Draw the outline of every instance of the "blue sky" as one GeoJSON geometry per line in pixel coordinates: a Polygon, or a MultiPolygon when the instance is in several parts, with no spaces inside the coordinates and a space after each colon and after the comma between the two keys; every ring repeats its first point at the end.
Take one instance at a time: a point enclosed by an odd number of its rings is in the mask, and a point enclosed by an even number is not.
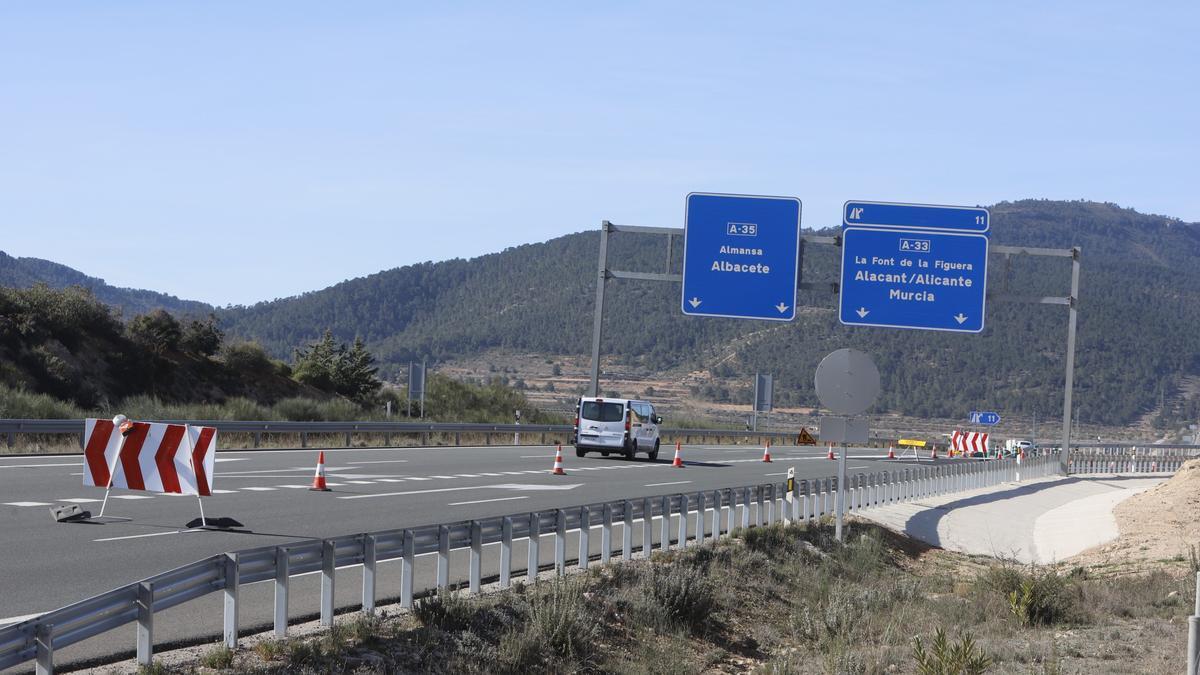
{"type": "Polygon", "coordinates": [[[682,227],[684,196],[691,191],[792,195],[803,199],[805,228],[836,224],[842,202],[850,198],[974,205],[1030,197],[1110,201],[1141,210],[1200,222],[1197,161],[1200,156],[1200,3],[1184,3],[589,3],[417,3],[63,2],[0,6],[0,251],[58,261],[118,285],[147,288],[223,305],[284,297],[412,262],[474,256],[595,227],[601,221],[682,227]]]}

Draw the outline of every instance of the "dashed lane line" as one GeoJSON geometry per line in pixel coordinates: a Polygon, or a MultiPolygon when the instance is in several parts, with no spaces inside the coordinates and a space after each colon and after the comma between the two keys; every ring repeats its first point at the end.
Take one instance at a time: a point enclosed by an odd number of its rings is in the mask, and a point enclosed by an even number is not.
{"type": "Polygon", "coordinates": [[[529,496],[517,496],[513,497],[506,497],[491,499],[477,500],[458,502],[449,503],[448,506],[452,506],[469,505],[486,503],[527,499],[529,496]]]}

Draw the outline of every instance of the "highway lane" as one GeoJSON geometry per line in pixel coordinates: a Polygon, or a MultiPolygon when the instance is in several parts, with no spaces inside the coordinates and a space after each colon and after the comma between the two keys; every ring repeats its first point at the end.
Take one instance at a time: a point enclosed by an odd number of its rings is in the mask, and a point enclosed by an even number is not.
{"type": "MultiPolygon", "coordinates": [[[[781,480],[790,465],[801,479],[830,476],[836,468],[820,448],[775,447],[771,464],[762,463],[760,446],[685,446],[685,469],[671,467],[667,447],[656,463],[595,456],[576,458],[571,447],[564,450],[567,476],[550,475],[554,448],[545,446],[492,447],[378,448],[325,450],[332,493],[308,492],[318,450],[236,451],[219,453],[214,496],[205,499],[206,515],[234,517],[246,526],[237,532],[189,531],[183,526],[198,515],[196,498],[114,490],[106,514],[129,519],[93,524],[56,524],[48,514],[48,505],[73,501],[97,514],[104,490],[82,487],[80,456],[0,458],[0,541],[6,542],[0,564],[0,620],[42,612],[218,552],[310,538],[420,525],[593,502],[781,480]]],[[[887,461],[880,450],[851,450],[849,466],[852,473],[884,470],[911,462],[887,461]]],[[[353,581],[339,581],[338,603],[357,601],[353,581]]],[[[431,584],[432,561],[427,576],[418,562],[418,586],[431,584]]],[[[155,625],[160,634],[171,632],[169,619],[155,625]]],[[[302,591],[295,595],[298,608],[309,600],[302,591]]],[[[517,550],[513,559],[524,562],[524,550],[517,550]]],[[[542,544],[544,560],[552,547],[542,544]]],[[[388,569],[380,569],[386,583],[388,569]]]]}

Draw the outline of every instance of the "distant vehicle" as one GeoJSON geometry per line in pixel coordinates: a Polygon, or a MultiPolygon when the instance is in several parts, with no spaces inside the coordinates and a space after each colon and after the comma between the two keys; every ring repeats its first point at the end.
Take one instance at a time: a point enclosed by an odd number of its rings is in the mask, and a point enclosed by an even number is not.
{"type": "Polygon", "coordinates": [[[1031,441],[1018,439],[1010,439],[1005,441],[1004,452],[1007,455],[1016,455],[1022,452],[1028,455],[1034,452],[1035,446],[1031,441]]]}
{"type": "Polygon", "coordinates": [[[599,451],[604,457],[614,453],[625,455],[625,459],[633,459],[638,452],[645,452],[652,461],[657,459],[660,446],[659,426],[663,419],[656,414],[652,405],[648,401],[593,397],[581,397],[578,403],[575,427],[575,439],[576,455],[583,458],[588,451],[599,451]]]}

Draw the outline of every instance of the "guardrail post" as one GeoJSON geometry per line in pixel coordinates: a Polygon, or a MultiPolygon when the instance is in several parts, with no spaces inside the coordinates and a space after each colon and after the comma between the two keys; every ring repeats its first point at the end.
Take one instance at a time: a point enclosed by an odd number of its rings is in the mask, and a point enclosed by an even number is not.
{"type": "Polygon", "coordinates": [[[687,540],[687,522],[689,514],[689,500],[687,494],[680,494],[679,520],[678,533],[678,548],[683,550],[686,546],[687,540]]]}
{"type": "Polygon", "coordinates": [[[652,523],[653,505],[651,499],[647,497],[643,499],[643,508],[642,512],[643,518],[643,546],[642,551],[643,557],[648,558],[651,554],[653,546],[653,521],[652,523]]]}
{"type": "Polygon", "coordinates": [[[274,636],[279,639],[286,638],[289,600],[288,596],[289,586],[289,559],[288,550],[281,546],[275,548],[275,583],[274,612],[274,636]]]}
{"type": "Polygon", "coordinates": [[[469,566],[469,594],[476,594],[480,593],[481,581],[482,533],[481,523],[474,519],[470,524],[470,543],[469,566]]]}
{"type": "Polygon", "coordinates": [[[660,550],[666,551],[670,549],[670,515],[671,511],[670,496],[665,495],[661,498],[662,512],[662,516],[660,526],[660,550]]]}
{"type": "Polygon", "coordinates": [[[695,540],[697,544],[702,544],[705,539],[706,500],[703,492],[697,492],[697,506],[695,522],[695,540]]]}
{"type": "Polygon", "coordinates": [[[565,572],[566,521],[566,514],[564,510],[558,509],[556,513],[555,548],[555,563],[556,573],[561,577],[565,572]]]}
{"type": "Polygon", "coordinates": [[[238,553],[225,553],[222,559],[224,586],[224,612],[223,627],[224,645],[230,649],[236,649],[238,645],[238,600],[239,580],[238,553]]]}
{"type": "Polygon", "coordinates": [[[461,432],[456,431],[455,434],[455,444],[456,446],[460,446],[462,445],[461,440],[461,432]]]}
{"type": "Polygon", "coordinates": [[[154,592],[152,584],[147,582],[140,582],[137,586],[136,605],[137,609],[136,630],[136,648],[137,654],[136,661],[141,666],[148,666],[152,664],[153,656],[153,596],[154,592]]]}
{"type": "Polygon", "coordinates": [[[623,500],[623,512],[622,551],[622,556],[624,560],[628,561],[632,559],[632,551],[633,505],[631,500],[623,500]]]}
{"type": "Polygon", "coordinates": [[[713,502],[712,507],[713,512],[711,524],[712,539],[716,540],[720,538],[721,534],[722,495],[720,490],[714,490],[712,493],[713,502]]]}
{"type": "Polygon", "coordinates": [[[362,541],[363,549],[362,611],[368,614],[374,614],[376,601],[376,537],[371,534],[365,534],[362,541]]]}
{"type": "Polygon", "coordinates": [[[333,540],[322,540],[320,599],[320,626],[329,627],[333,626],[334,606],[335,560],[335,545],[333,540]]]}
{"type": "Polygon", "coordinates": [[[300,432],[301,448],[308,448],[308,437],[307,432],[300,432]]]}
{"type": "Polygon", "coordinates": [[[612,530],[613,512],[611,503],[606,502],[602,508],[601,556],[601,562],[605,564],[609,563],[611,559],[612,539],[612,530]]]}
{"type": "Polygon", "coordinates": [[[437,561],[436,580],[437,589],[448,589],[449,581],[449,527],[445,525],[441,525],[438,530],[439,544],[437,561]]]}
{"type": "Polygon", "coordinates": [[[822,515],[829,515],[832,511],[832,503],[833,482],[829,477],[824,480],[824,487],[822,515]]]}
{"type": "Polygon", "coordinates": [[[750,525],[750,508],[751,488],[748,486],[742,488],[741,510],[740,519],[742,529],[748,529],[750,525]]]}
{"type": "Polygon", "coordinates": [[[755,516],[755,525],[760,528],[764,523],[764,516],[765,488],[762,484],[755,488],[757,500],[757,506],[755,516]]]}
{"type": "Polygon", "coordinates": [[[577,564],[579,569],[587,569],[589,563],[590,553],[590,509],[585,505],[580,508],[580,519],[578,543],[578,560],[577,564]]]}
{"type": "Polygon", "coordinates": [[[253,447],[256,449],[260,447],[261,444],[262,434],[261,432],[255,432],[254,435],[253,447]]]}
{"type": "Polygon", "coordinates": [[[512,526],[513,524],[511,516],[506,516],[502,518],[501,529],[500,575],[499,584],[501,589],[506,589],[510,587],[511,583],[512,549],[512,526]]]}
{"type": "Polygon", "coordinates": [[[413,605],[413,594],[415,551],[415,536],[412,530],[405,529],[403,533],[402,551],[400,603],[402,609],[411,609],[413,605]]]}
{"type": "Polygon", "coordinates": [[[348,447],[346,448],[352,447],[351,438],[351,432],[346,432],[345,435],[345,446],[343,447],[348,447]]]}
{"type": "Polygon", "coordinates": [[[54,671],[53,656],[53,624],[37,624],[34,635],[35,649],[35,675],[52,675],[54,671]]]}
{"type": "Polygon", "coordinates": [[[540,516],[535,512],[529,513],[529,523],[527,576],[530,581],[535,581],[537,576],[540,562],[540,516]]]}

